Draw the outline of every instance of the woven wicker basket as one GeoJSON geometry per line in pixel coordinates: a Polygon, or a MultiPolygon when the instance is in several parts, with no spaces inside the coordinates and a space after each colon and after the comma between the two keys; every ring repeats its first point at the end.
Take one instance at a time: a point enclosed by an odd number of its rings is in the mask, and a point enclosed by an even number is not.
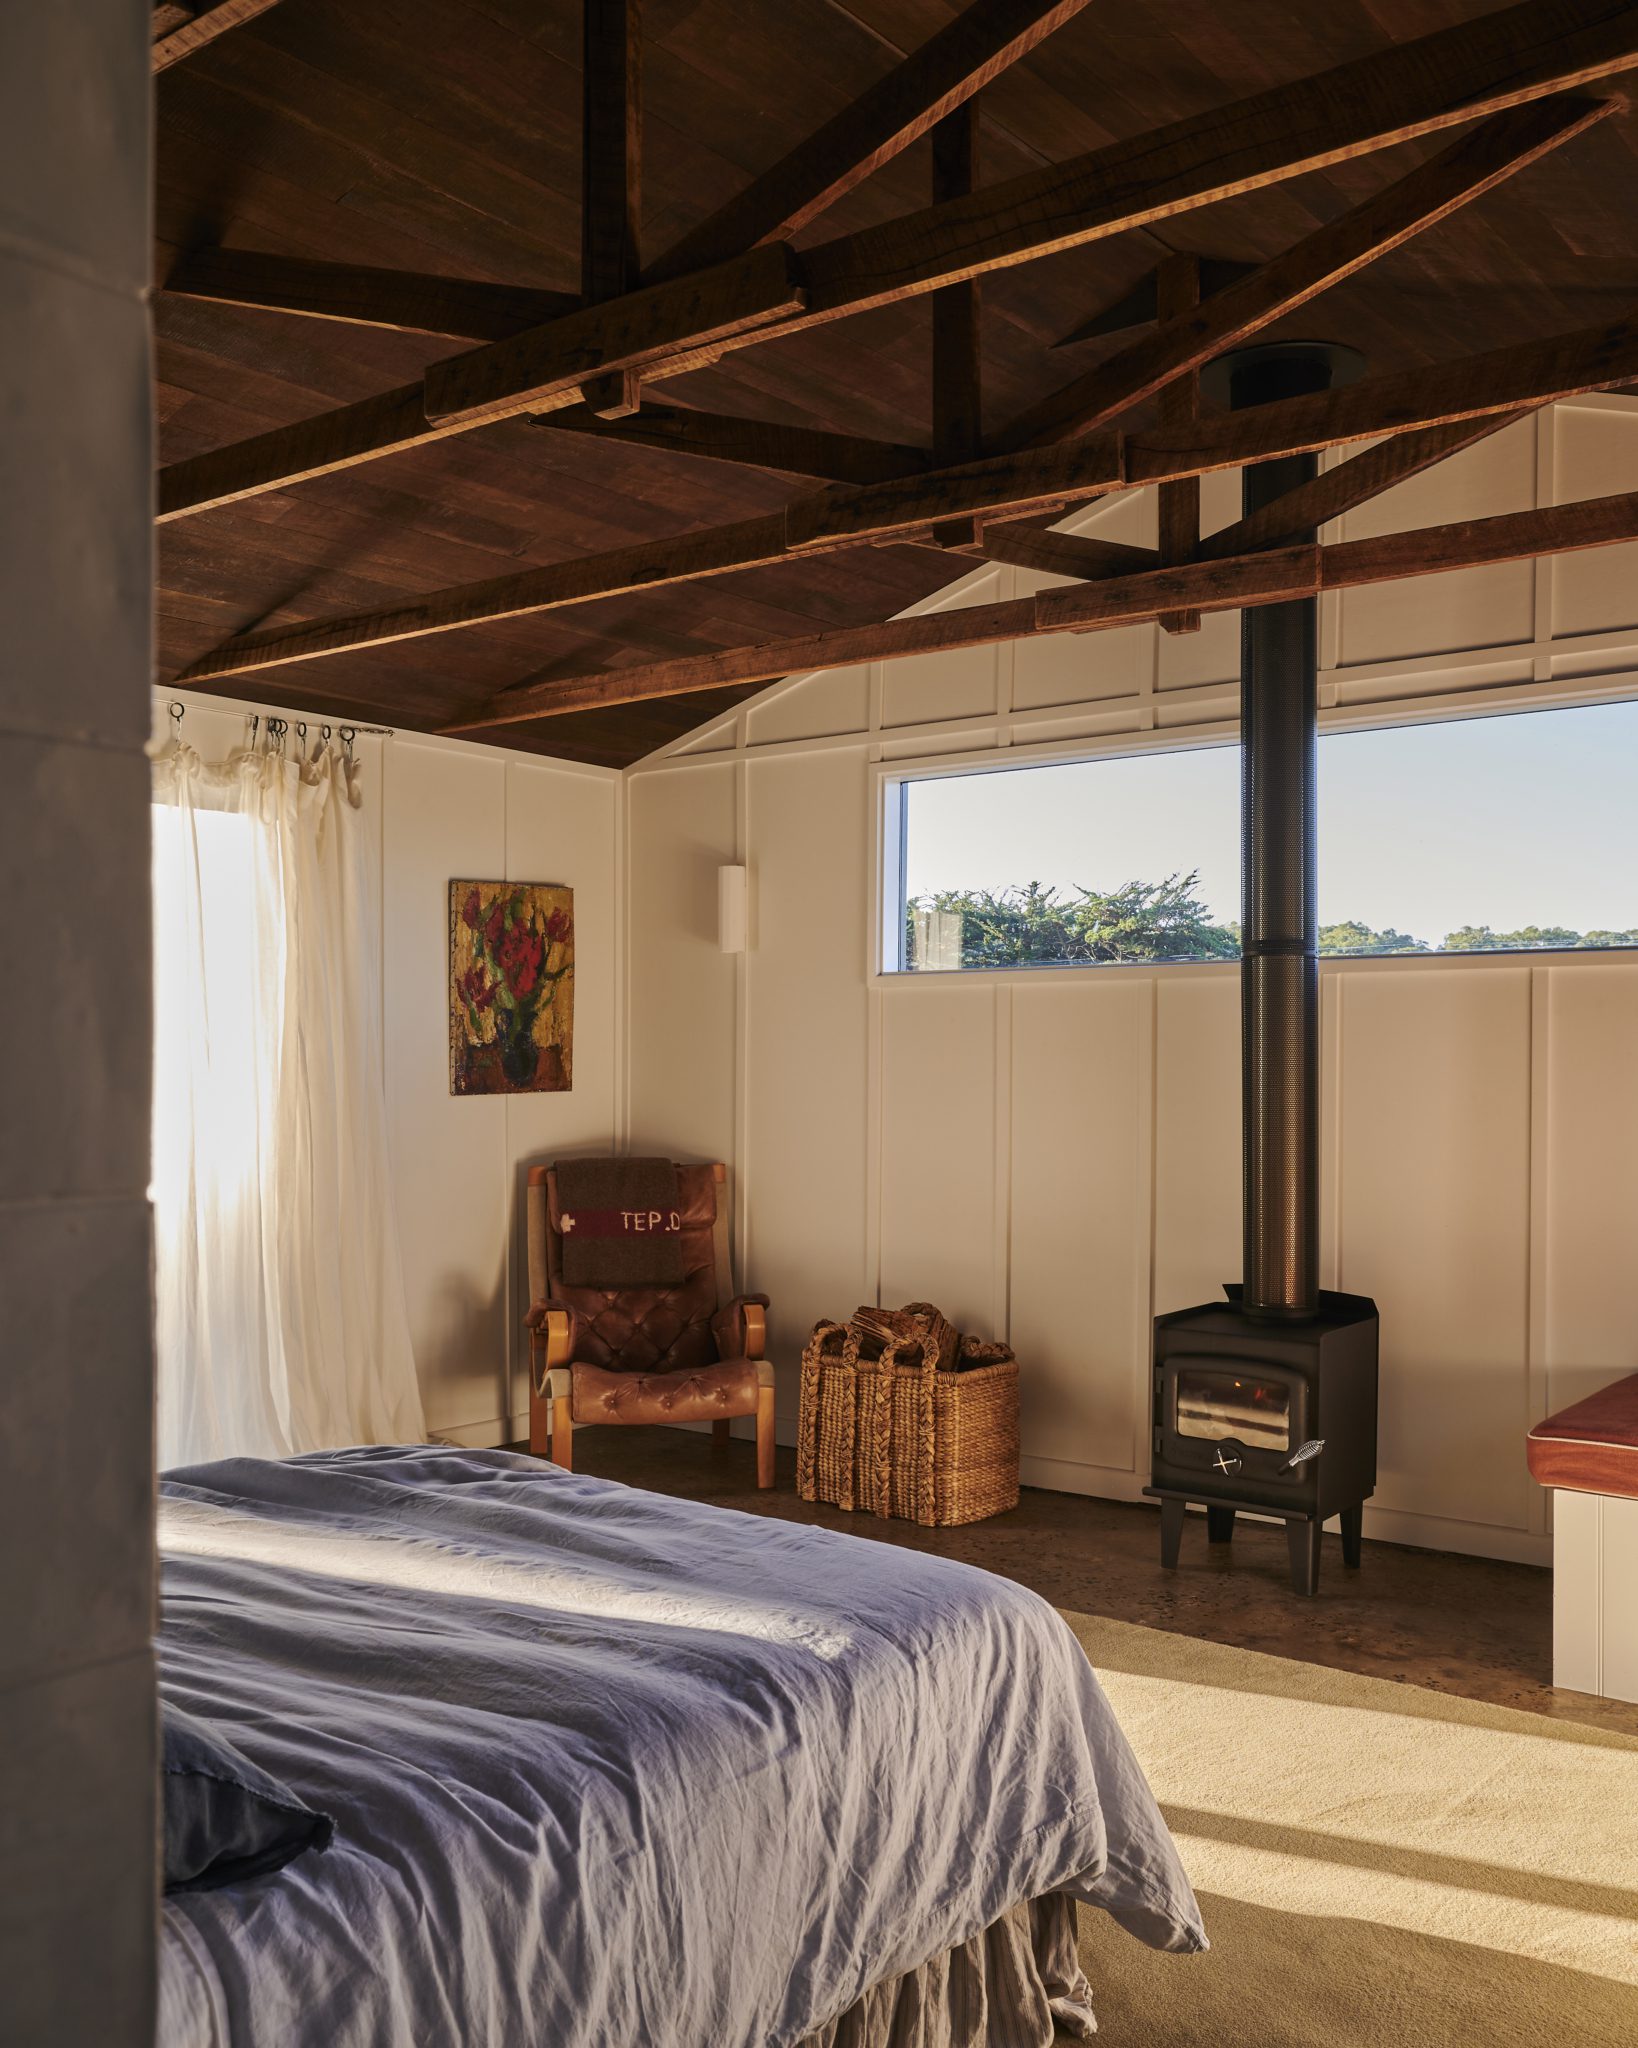
{"type": "Polygon", "coordinates": [[[1018,1363],[1006,1346],[964,1342],[930,1304],[910,1304],[903,1312],[859,1311],[849,1326],[827,1321],[817,1324],[803,1353],[797,1475],[800,1497],[933,1526],[952,1526],[982,1519],[1018,1504],[1018,1363]]]}

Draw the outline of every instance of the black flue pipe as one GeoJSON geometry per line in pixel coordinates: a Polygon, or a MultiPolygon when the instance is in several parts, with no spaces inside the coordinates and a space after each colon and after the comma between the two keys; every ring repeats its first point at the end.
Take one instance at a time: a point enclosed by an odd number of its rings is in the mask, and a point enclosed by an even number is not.
{"type": "MultiPolygon", "coordinates": [[[[1244,610],[1241,633],[1242,855],[1243,1308],[1254,1315],[1273,1319],[1311,1317],[1318,1308],[1319,1172],[1318,1149],[1318,945],[1316,851],[1317,715],[1317,599],[1303,599],[1244,610]]],[[[1363,362],[1353,351],[1327,344],[1294,342],[1243,350],[1212,367],[1234,410],[1318,391],[1356,377],[1363,362]]],[[[1242,474],[1243,511],[1251,514],[1317,473],[1317,457],[1305,453],[1248,466],[1242,474]]],[[[1282,537],[1291,541],[1315,538],[1312,529],[1282,537]]]]}

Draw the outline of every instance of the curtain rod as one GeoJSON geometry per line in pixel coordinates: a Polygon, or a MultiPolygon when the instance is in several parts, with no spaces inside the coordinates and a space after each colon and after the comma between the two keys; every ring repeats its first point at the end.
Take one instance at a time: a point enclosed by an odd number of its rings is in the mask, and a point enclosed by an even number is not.
{"type": "MultiPolygon", "coordinates": [[[[369,724],[314,720],[280,721],[288,728],[293,722],[304,731],[309,724],[320,724],[326,731],[333,727],[337,735],[368,735],[390,737],[396,736],[396,729],[369,724]]],[[[182,700],[173,698],[167,704],[168,714],[175,723],[180,724],[189,708],[182,700]]],[[[260,723],[271,723],[279,714],[247,711],[245,715],[255,719],[260,723]]]]}

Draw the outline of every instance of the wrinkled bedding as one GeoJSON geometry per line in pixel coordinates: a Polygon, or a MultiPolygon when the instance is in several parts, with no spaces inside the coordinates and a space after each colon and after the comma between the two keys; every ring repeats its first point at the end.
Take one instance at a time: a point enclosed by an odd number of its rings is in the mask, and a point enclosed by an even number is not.
{"type": "Polygon", "coordinates": [[[217,1718],[244,1752],[337,1822],[334,1843],[269,1879],[165,1902],[159,2048],[786,2048],[848,2008],[868,1988],[976,1935],[1015,1903],[1058,1890],[1105,1910],[1144,1943],[1181,1952],[1205,1946],[1194,1899],[1159,1812],[1080,1647],[1053,1609],[1014,1583],[935,1557],[626,1488],[504,1453],[413,1447],[222,1462],[170,1473],[161,1483],[162,1690],[187,1710],[217,1718]]]}

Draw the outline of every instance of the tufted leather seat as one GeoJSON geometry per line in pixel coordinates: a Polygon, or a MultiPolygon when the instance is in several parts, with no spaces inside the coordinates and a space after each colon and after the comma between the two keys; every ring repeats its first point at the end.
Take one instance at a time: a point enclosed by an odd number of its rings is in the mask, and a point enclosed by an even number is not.
{"type": "Polygon", "coordinates": [[[529,1170],[529,1244],[532,1305],[527,1319],[535,1358],[531,1381],[531,1451],[569,1465],[574,1427],[606,1423],[678,1423],[711,1420],[723,1435],[734,1416],[756,1416],[758,1429],[758,1483],[773,1484],[773,1376],[763,1352],[766,1296],[731,1296],[725,1166],[678,1167],[683,1277],[672,1284],[610,1288],[567,1285],[562,1274],[562,1236],[555,1168],[529,1170]]]}
{"type": "Polygon", "coordinates": [[[707,1420],[714,1421],[755,1413],[758,1384],[755,1361],[742,1358],[701,1368],[650,1374],[607,1370],[580,1361],[571,1365],[571,1409],[573,1422],[578,1425],[610,1422],[673,1423],[707,1420]]]}

